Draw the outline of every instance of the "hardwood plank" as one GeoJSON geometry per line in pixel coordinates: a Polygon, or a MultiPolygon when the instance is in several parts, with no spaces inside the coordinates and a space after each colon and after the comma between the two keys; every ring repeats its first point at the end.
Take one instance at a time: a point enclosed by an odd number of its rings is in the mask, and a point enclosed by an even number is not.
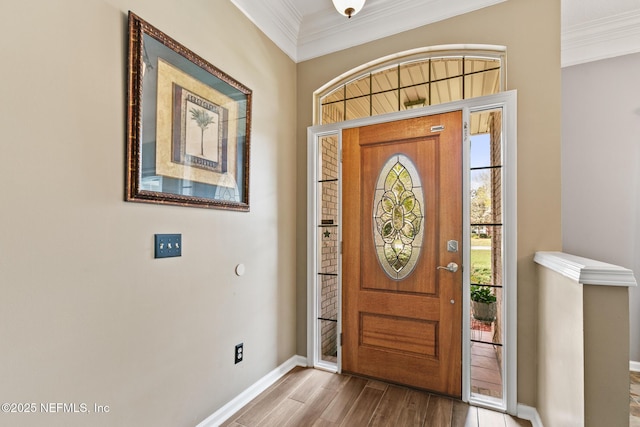
{"type": "Polygon", "coordinates": [[[322,372],[331,375],[329,381],[322,387],[328,390],[338,391],[348,382],[351,377],[348,375],[332,374],[324,371],[322,372]]]}
{"type": "MultiPolygon", "coordinates": [[[[409,390],[402,405],[400,413],[398,417],[398,421],[396,425],[409,426],[422,426],[426,419],[429,403],[430,405],[430,400],[433,396],[428,393],[414,390],[409,390]]],[[[430,426],[429,424],[424,424],[430,426]]]]}
{"type": "Polygon", "coordinates": [[[506,423],[505,421],[504,414],[496,412],[481,408],[478,408],[478,427],[506,427],[506,423]]]}
{"type": "Polygon", "coordinates": [[[369,380],[366,387],[369,387],[384,391],[387,389],[388,385],[389,384],[379,381],[373,380],[369,380]]]}
{"type": "Polygon", "coordinates": [[[291,399],[287,398],[278,405],[265,417],[259,423],[260,427],[281,427],[286,424],[289,419],[304,406],[304,403],[291,399]]]}
{"type": "Polygon", "coordinates": [[[532,427],[532,423],[530,421],[517,418],[507,414],[505,414],[505,423],[507,427],[532,427]]]}
{"type": "Polygon", "coordinates": [[[307,401],[299,411],[291,417],[289,421],[282,426],[298,427],[301,426],[311,426],[317,421],[322,413],[336,396],[336,391],[320,387],[307,401]]]}
{"type": "Polygon", "coordinates": [[[233,419],[240,424],[248,427],[257,426],[261,420],[265,418],[277,405],[280,400],[290,395],[304,380],[310,374],[312,370],[303,368],[299,370],[292,370],[291,374],[284,377],[284,380],[270,387],[250,404],[247,410],[238,417],[233,419]]]}
{"type": "Polygon", "coordinates": [[[460,401],[454,401],[453,405],[451,427],[478,427],[477,408],[469,405],[460,401]]]}
{"type": "Polygon", "coordinates": [[[436,427],[450,427],[452,419],[453,403],[452,399],[445,398],[440,396],[432,395],[429,400],[429,404],[427,410],[427,415],[425,421],[425,426],[436,427]]]}
{"type": "Polygon", "coordinates": [[[340,425],[337,423],[333,422],[320,418],[319,417],[312,425],[312,427],[337,427],[340,425]]]}
{"type": "Polygon", "coordinates": [[[250,403],[244,407],[222,423],[221,422],[220,427],[234,427],[241,426],[241,424],[240,424],[235,421],[239,415],[243,413],[246,409],[250,403]]]}
{"type": "Polygon", "coordinates": [[[401,387],[389,385],[385,392],[371,421],[370,426],[373,427],[392,427],[397,425],[398,418],[403,408],[403,404],[408,393],[408,389],[401,387]]]}
{"type": "Polygon", "coordinates": [[[355,426],[367,426],[369,423],[377,407],[384,392],[382,390],[370,387],[365,387],[340,425],[348,427],[355,426]]]}
{"type": "Polygon", "coordinates": [[[344,418],[359,395],[366,386],[367,380],[355,377],[350,377],[348,381],[340,390],[335,398],[323,412],[320,418],[324,420],[339,424],[344,418]]]}
{"type": "MultiPolygon", "coordinates": [[[[279,379],[259,395],[252,400],[240,410],[235,413],[230,419],[235,419],[247,411],[267,397],[267,395],[284,383],[287,382],[295,381],[297,374],[307,369],[306,368],[300,367],[295,367],[284,376],[279,379]]],[[[226,426],[223,423],[222,426],[226,426]]]]}
{"type": "Polygon", "coordinates": [[[335,375],[328,372],[314,369],[310,369],[310,373],[302,383],[290,396],[290,398],[298,401],[304,403],[317,392],[319,388],[323,388],[335,375]]]}

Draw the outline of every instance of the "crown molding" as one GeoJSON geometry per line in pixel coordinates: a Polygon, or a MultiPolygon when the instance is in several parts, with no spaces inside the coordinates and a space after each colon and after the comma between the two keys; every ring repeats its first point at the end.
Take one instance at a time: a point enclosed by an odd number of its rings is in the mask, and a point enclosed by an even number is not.
{"type": "Polygon", "coordinates": [[[448,0],[431,0],[418,2],[414,0],[396,0],[392,2],[381,0],[368,0],[362,11],[350,19],[346,19],[333,10],[325,10],[303,18],[298,43],[298,61],[303,61],[379,39],[496,4],[507,0],[470,0],[463,2],[452,2],[448,0]]]}
{"type": "MultiPolygon", "coordinates": [[[[452,2],[448,0],[396,0],[392,2],[381,0],[368,0],[363,10],[351,19],[345,18],[331,8],[303,17],[291,0],[231,0],[255,25],[296,63],[352,47],[496,4],[507,0],[472,0],[461,2],[452,2]]],[[[570,66],[640,52],[640,9],[630,11],[563,28],[561,35],[562,68],[570,66]]]]}
{"type": "Polygon", "coordinates": [[[231,2],[251,20],[258,28],[295,62],[298,62],[297,58],[298,42],[299,34],[302,21],[302,16],[293,4],[288,0],[231,0],[231,2]]]}
{"type": "Polygon", "coordinates": [[[562,67],[564,67],[640,52],[640,9],[627,12],[567,27],[562,32],[562,67]]]}
{"type": "Polygon", "coordinates": [[[361,12],[349,20],[331,8],[303,17],[290,0],[230,0],[240,10],[268,37],[295,62],[299,62],[362,44],[455,16],[500,3],[507,0],[470,0],[462,2],[452,2],[448,0],[431,0],[418,2],[414,0],[397,0],[390,2],[383,0],[369,0],[361,12]]]}

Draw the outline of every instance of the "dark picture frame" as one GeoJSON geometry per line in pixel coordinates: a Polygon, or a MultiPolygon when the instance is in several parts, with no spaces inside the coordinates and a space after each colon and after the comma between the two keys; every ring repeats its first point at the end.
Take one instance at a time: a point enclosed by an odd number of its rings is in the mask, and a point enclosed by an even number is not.
{"type": "Polygon", "coordinates": [[[249,211],[249,165],[252,91],[130,11],[128,21],[129,30],[126,191],[125,200],[128,201],[249,211]]]}

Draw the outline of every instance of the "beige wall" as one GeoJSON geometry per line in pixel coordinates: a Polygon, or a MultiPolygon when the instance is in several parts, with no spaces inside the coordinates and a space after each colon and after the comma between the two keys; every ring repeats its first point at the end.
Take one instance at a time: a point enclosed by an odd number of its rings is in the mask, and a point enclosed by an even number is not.
{"type": "Polygon", "coordinates": [[[60,0],[4,1],[0,15],[2,82],[0,89],[0,198],[0,402],[99,403],[110,407],[109,415],[0,414],[0,425],[193,426],[295,353],[295,238],[296,118],[296,65],[245,18],[228,0],[60,0]],[[254,90],[251,160],[251,212],[244,213],[123,202],[126,107],[126,14],[129,9],[254,90]],[[183,233],[183,257],[153,260],[153,233],[183,233]],[[245,346],[245,362],[233,365],[233,347],[241,341],[245,346]],[[233,269],[238,262],[246,264],[246,275],[237,278],[233,269]]]}
{"type": "Polygon", "coordinates": [[[584,285],[584,309],[585,379],[585,427],[614,426],[626,426],[629,421],[629,329],[629,288],[625,286],[594,286],[584,285]]]}
{"type": "MultiPolygon", "coordinates": [[[[537,308],[536,273],[532,257],[537,250],[559,250],[561,246],[560,211],[560,0],[511,0],[504,3],[377,41],[298,64],[298,120],[297,139],[301,148],[306,144],[306,127],[312,124],[312,93],[331,79],[359,65],[386,55],[422,46],[465,43],[506,45],[508,50],[508,89],[518,89],[518,344],[518,402],[536,406],[536,316],[537,308]]],[[[298,173],[297,237],[299,257],[297,262],[298,308],[297,352],[306,354],[306,183],[306,149],[299,149],[297,155],[298,173]]]]}
{"type": "Polygon", "coordinates": [[[539,275],[538,384],[537,397],[537,409],[543,424],[547,426],[583,426],[592,427],[629,425],[629,364],[628,360],[629,344],[629,291],[627,286],[585,285],[543,266],[538,266],[539,275]]]}
{"type": "Polygon", "coordinates": [[[538,365],[537,409],[544,426],[577,426],[584,425],[585,397],[584,385],[585,359],[584,348],[583,285],[545,267],[538,266],[539,276],[539,315],[538,346],[539,350],[538,365]]]}

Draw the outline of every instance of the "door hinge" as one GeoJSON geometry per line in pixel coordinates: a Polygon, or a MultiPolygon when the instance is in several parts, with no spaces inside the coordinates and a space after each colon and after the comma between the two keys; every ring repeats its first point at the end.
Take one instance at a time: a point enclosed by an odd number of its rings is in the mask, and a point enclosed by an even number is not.
{"type": "Polygon", "coordinates": [[[340,149],[340,154],[339,152],[340,156],[339,154],[340,162],[344,161],[343,160],[343,151],[344,150],[340,149]]]}
{"type": "Polygon", "coordinates": [[[343,345],[343,333],[341,333],[343,332],[339,333],[338,338],[338,345],[341,346],[343,345]]]}
{"type": "Polygon", "coordinates": [[[340,254],[344,253],[343,252],[343,241],[341,241],[340,244],[340,254]]]}

